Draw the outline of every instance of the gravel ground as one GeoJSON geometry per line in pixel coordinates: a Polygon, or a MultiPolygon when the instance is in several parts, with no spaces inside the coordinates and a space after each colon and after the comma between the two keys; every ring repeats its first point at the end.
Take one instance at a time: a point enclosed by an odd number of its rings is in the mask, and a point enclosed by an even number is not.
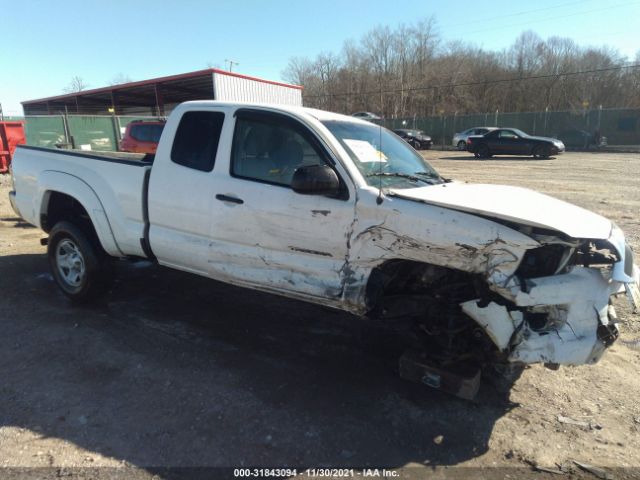
{"type": "MultiPolygon", "coordinates": [[[[40,240],[44,233],[16,219],[8,204],[9,178],[0,176],[0,471],[2,478],[95,478],[109,474],[129,478],[174,478],[164,467],[241,466],[354,467],[375,466],[402,469],[405,475],[419,477],[436,469],[444,475],[463,471],[519,478],[530,474],[536,466],[588,476],[573,460],[605,469],[600,472],[620,478],[640,474],[640,350],[632,346],[640,336],[638,317],[630,314],[624,297],[615,302],[623,323],[621,341],[610,348],[599,365],[551,370],[536,366],[526,369],[510,391],[505,394],[486,384],[473,404],[399,379],[394,372],[398,346],[365,329],[358,319],[328,309],[234,287],[145,263],[118,265],[118,282],[99,305],[81,308],[71,306],[53,284],[40,240]],[[568,417],[584,424],[561,423],[557,416],[568,417]]],[[[551,160],[535,162],[512,158],[479,162],[462,153],[429,151],[423,154],[443,175],[466,181],[520,185],[543,191],[610,217],[626,232],[635,250],[640,252],[640,159],[638,154],[568,153],[551,160]]]]}

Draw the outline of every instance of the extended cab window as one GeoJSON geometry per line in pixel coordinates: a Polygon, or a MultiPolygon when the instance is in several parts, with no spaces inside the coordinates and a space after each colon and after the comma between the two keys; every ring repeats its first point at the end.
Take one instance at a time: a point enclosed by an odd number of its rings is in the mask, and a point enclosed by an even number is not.
{"type": "Polygon", "coordinates": [[[276,115],[251,113],[246,115],[239,115],[236,122],[233,144],[231,171],[232,176],[284,186],[290,186],[295,169],[302,166],[326,164],[320,148],[316,145],[308,131],[294,120],[276,115]]]}
{"type": "Polygon", "coordinates": [[[225,114],[220,112],[200,111],[191,111],[183,115],[178,126],[171,152],[171,160],[176,163],[193,169],[210,172],[213,168],[225,114]]]}

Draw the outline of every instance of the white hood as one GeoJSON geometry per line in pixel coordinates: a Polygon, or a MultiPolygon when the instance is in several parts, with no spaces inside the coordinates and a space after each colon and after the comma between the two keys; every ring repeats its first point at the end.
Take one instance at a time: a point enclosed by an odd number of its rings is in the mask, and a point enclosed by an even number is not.
{"type": "Polygon", "coordinates": [[[511,221],[521,224],[555,230],[574,238],[599,239],[608,239],[613,225],[606,218],[574,205],[528,189],[518,187],[484,184],[452,183],[409,189],[389,189],[390,195],[490,217],[511,221]]]}

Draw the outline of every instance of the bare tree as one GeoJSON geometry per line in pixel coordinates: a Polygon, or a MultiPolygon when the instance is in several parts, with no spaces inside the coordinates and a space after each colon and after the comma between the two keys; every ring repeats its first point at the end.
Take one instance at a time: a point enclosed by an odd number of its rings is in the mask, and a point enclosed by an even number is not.
{"type": "Polygon", "coordinates": [[[133,79],[127,75],[120,72],[113,77],[108,81],[108,85],[117,85],[134,82],[133,81],[133,79]]]}
{"type": "Polygon", "coordinates": [[[294,57],[289,60],[287,67],[282,73],[283,78],[288,82],[299,85],[305,85],[310,83],[313,79],[314,73],[314,69],[310,60],[302,57],[294,57]]]}
{"type": "Polygon", "coordinates": [[[87,89],[89,86],[82,78],[78,76],[73,76],[69,84],[64,88],[64,92],[69,93],[73,93],[82,91],[87,89]]]}
{"type": "MultiPolygon", "coordinates": [[[[359,41],[347,40],[339,54],[324,52],[313,58],[292,58],[282,76],[291,82],[304,85],[305,105],[349,113],[360,110],[374,111],[391,118],[477,113],[555,110],[582,110],[587,103],[591,106],[637,108],[640,104],[640,68],[616,68],[627,60],[612,48],[579,47],[572,39],[556,37],[544,39],[532,31],[523,31],[509,48],[499,51],[489,51],[460,41],[444,43],[440,40],[435,19],[431,17],[409,25],[401,25],[393,29],[387,26],[380,26],[368,32],[359,41]]],[[[634,62],[640,64],[640,51],[634,62]]]]}

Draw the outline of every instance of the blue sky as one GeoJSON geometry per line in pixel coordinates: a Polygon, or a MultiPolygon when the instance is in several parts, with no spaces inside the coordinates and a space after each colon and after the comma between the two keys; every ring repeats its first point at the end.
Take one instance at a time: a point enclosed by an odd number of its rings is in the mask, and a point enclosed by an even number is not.
{"type": "Polygon", "coordinates": [[[233,70],[278,81],[291,56],[313,56],[322,51],[339,52],[345,39],[357,40],[369,30],[379,25],[410,24],[434,14],[443,40],[462,40],[490,49],[501,49],[510,45],[520,32],[531,28],[544,38],[554,35],[569,37],[584,45],[610,45],[631,59],[640,48],[640,0],[580,0],[542,0],[522,2],[499,0],[469,2],[454,0],[443,2],[408,0],[397,2],[377,0],[265,1],[251,0],[220,1],[76,0],[41,1],[33,0],[0,0],[0,23],[2,42],[0,46],[0,98],[5,114],[21,114],[20,101],[60,94],[73,76],[80,76],[93,88],[105,86],[118,72],[137,80],[207,68],[208,63],[224,67],[226,58],[241,63],[233,70]]]}

